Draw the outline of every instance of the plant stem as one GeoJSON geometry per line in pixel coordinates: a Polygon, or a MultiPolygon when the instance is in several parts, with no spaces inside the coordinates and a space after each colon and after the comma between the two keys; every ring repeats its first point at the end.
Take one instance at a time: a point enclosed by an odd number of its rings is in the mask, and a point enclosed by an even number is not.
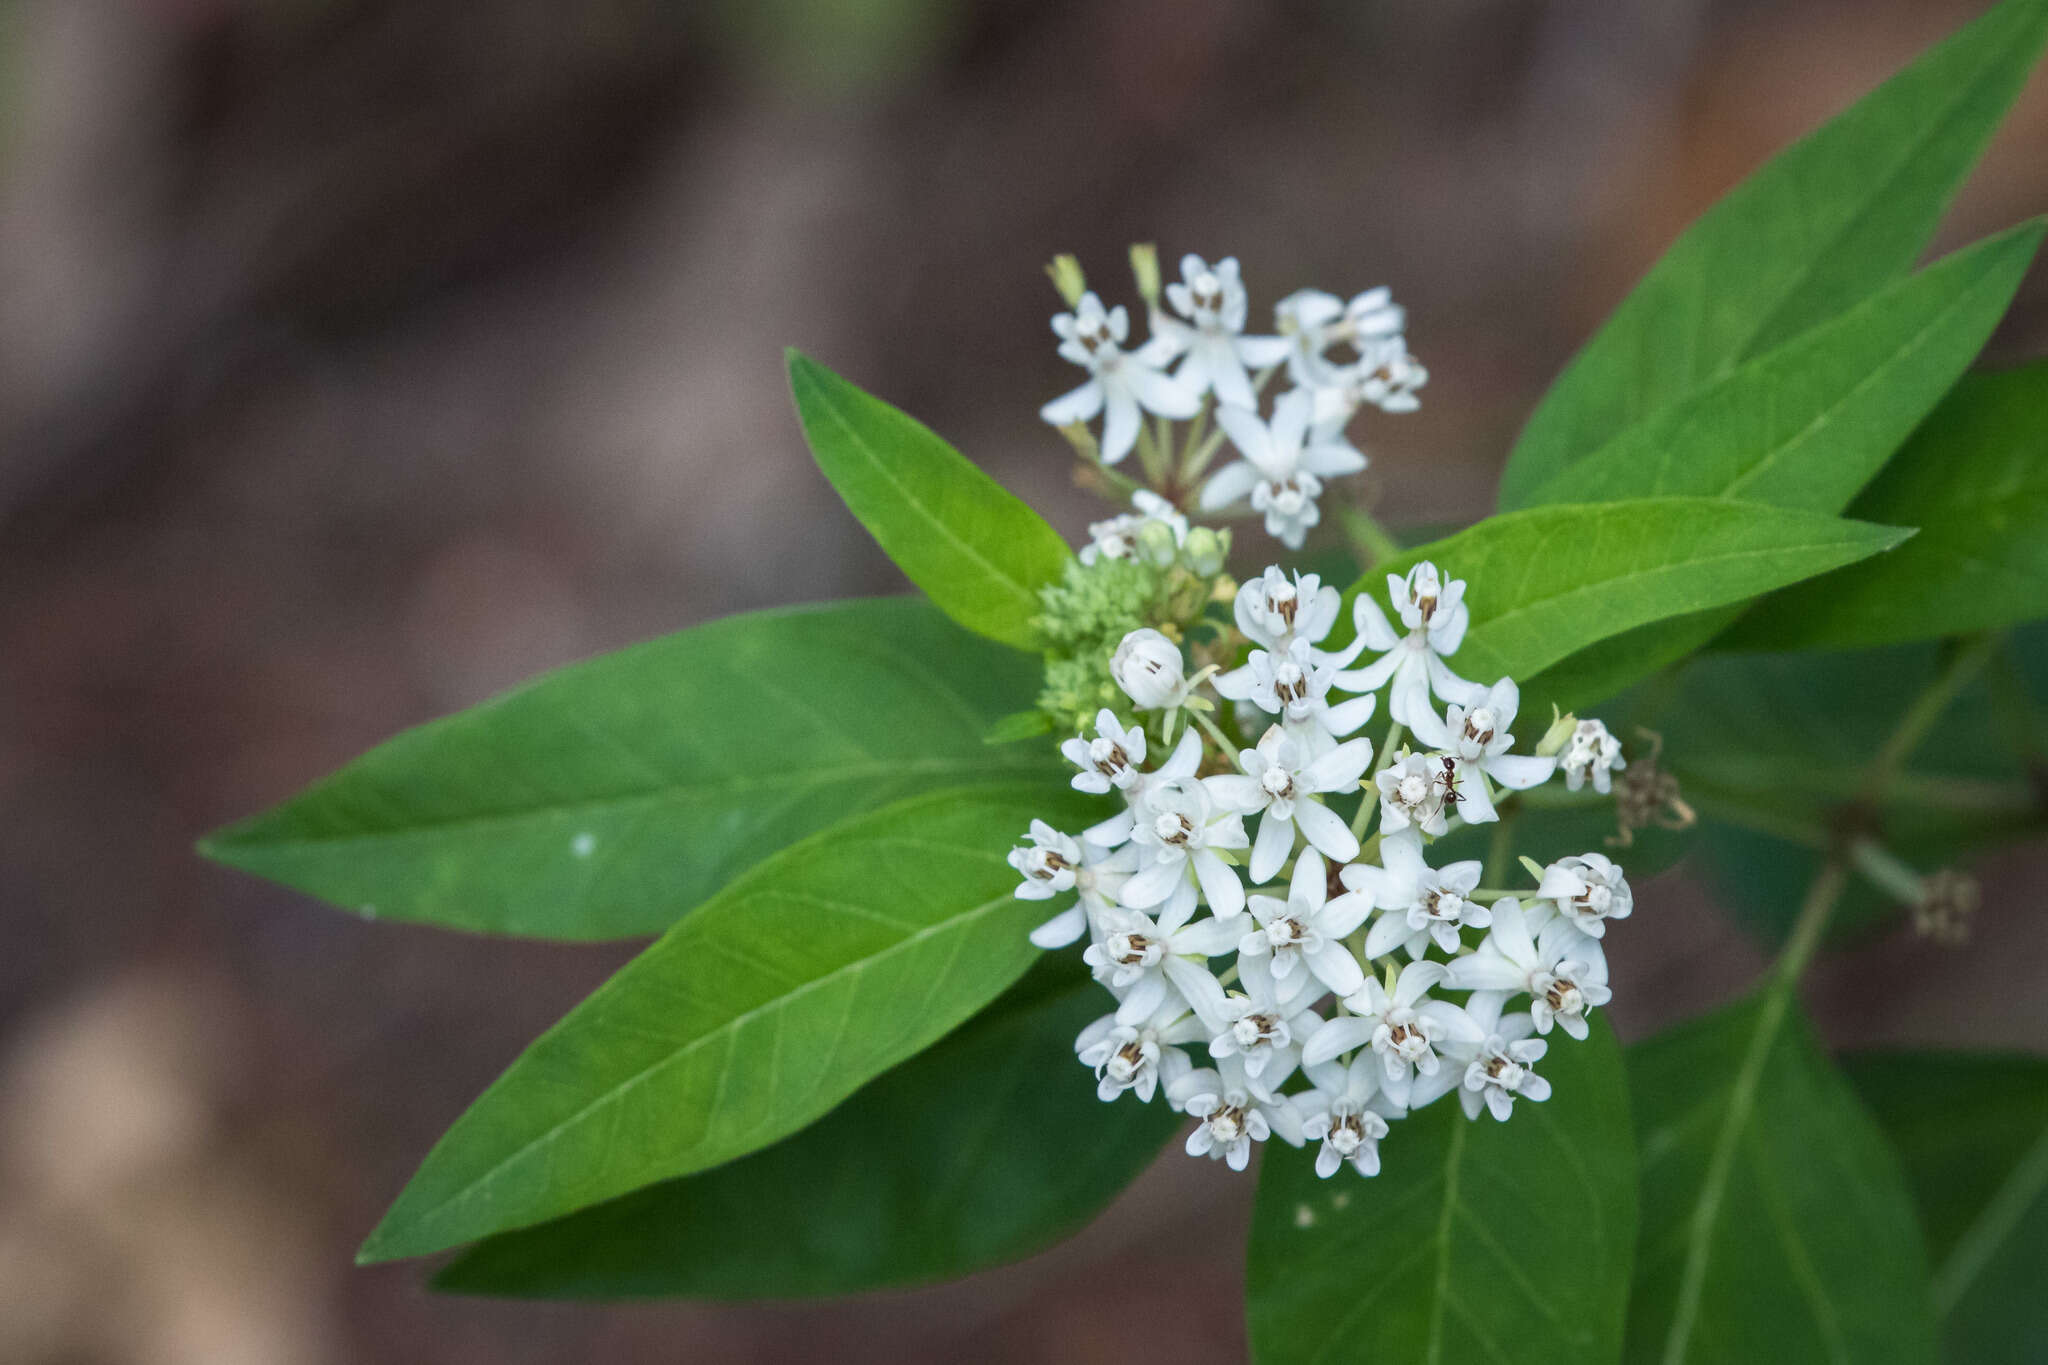
{"type": "Polygon", "coordinates": [[[1339,503],[1337,510],[1347,536],[1362,556],[1362,568],[1367,570],[1397,557],[1402,552],[1399,543],[1370,513],[1361,508],[1339,503]]]}
{"type": "Polygon", "coordinates": [[[1379,799],[1376,777],[1390,765],[1392,758],[1405,734],[1403,724],[1393,721],[1383,742],[1372,773],[1362,785],[1365,793],[1351,826],[1353,837],[1362,839],[1368,824],[1378,809],[1379,799]]]}
{"type": "Polygon", "coordinates": [[[1237,749],[1206,712],[1189,709],[1188,713],[1217,745],[1223,757],[1228,760],[1235,756],[1237,749]]]}
{"type": "MultiPolygon", "coordinates": [[[[1514,807],[1500,815],[1493,831],[1483,865],[1482,881],[1490,886],[1498,882],[1505,871],[1513,852],[1513,836],[1520,817],[1519,807],[1514,807]]],[[[1506,895],[1514,893],[1502,891],[1495,896],[1506,895]]]]}
{"type": "Polygon", "coordinates": [[[1849,873],[1848,864],[1840,857],[1831,857],[1823,865],[1808,890],[1785,946],[1773,968],[1776,989],[1789,990],[1803,974],[1822,939],[1827,922],[1846,885],[1849,873]]]}
{"type": "Polygon", "coordinates": [[[1873,803],[1883,798],[1904,762],[1917,750],[1931,728],[1951,706],[1960,692],[1988,661],[1999,645],[1997,634],[1983,634],[1968,640],[1953,652],[1935,678],[1905,712],[1894,731],[1871,762],[1859,791],[1859,799],[1873,803]]]}

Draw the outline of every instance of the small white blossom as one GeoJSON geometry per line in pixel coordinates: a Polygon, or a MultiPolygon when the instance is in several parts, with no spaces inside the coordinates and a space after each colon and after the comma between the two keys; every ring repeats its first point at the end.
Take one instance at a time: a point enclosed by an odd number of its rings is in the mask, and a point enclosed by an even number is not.
{"type": "Polygon", "coordinates": [[[1131,839],[1139,845],[1140,871],[1123,885],[1122,904],[1141,909],[1167,902],[1177,894],[1191,899],[1197,883],[1215,914],[1222,917],[1235,916],[1244,909],[1244,891],[1236,869],[1218,855],[1218,850],[1244,849],[1249,845],[1240,813],[1215,799],[1203,780],[1179,778],[1147,789],[1133,826],[1131,839]]]}
{"type": "Polygon", "coordinates": [[[1116,1017],[1120,1023],[1137,1024],[1170,1003],[1175,994],[1213,1030],[1217,1027],[1225,993],[1205,964],[1208,958],[1231,951],[1243,931],[1245,917],[1208,918],[1192,923],[1166,914],[1157,919],[1134,910],[1114,908],[1102,916],[1103,937],[1083,952],[1083,960],[1105,986],[1121,997],[1116,1017]]]}
{"type": "Polygon", "coordinates": [[[1369,932],[1362,952],[1369,959],[1383,956],[1400,946],[1414,959],[1423,956],[1432,940],[1448,955],[1460,951],[1462,928],[1487,928],[1493,920],[1487,907],[1468,898],[1479,882],[1483,866],[1477,861],[1462,861],[1434,870],[1423,859],[1420,837],[1411,830],[1383,837],[1380,849],[1383,867],[1360,864],[1344,868],[1340,876],[1346,888],[1369,898],[1383,913],[1369,932]]]}
{"type": "Polygon", "coordinates": [[[1555,1022],[1577,1040],[1588,1036],[1587,1012],[1611,999],[1606,960],[1600,943],[1584,934],[1569,918],[1547,914],[1532,937],[1530,918],[1515,898],[1504,898],[1493,905],[1493,928],[1477,951],[1451,962],[1449,984],[1454,988],[1493,992],[1526,993],[1531,997],[1529,1012],[1537,1034],[1548,1034],[1555,1022]]]}
{"type": "Polygon", "coordinates": [[[1390,414],[1414,412],[1421,406],[1415,392],[1427,383],[1428,371],[1409,354],[1403,337],[1393,336],[1362,343],[1359,362],[1334,372],[1316,388],[1317,403],[1315,420],[1319,430],[1343,429],[1361,407],[1370,405],[1390,414]]]}
{"type": "Polygon", "coordinates": [[[1032,846],[1015,846],[1008,855],[1008,863],[1025,878],[1014,893],[1018,899],[1043,900],[1073,889],[1081,862],[1081,845],[1073,838],[1055,830],[1043,821],[1034,819],[1028,834],[1032,846]]]}
{"type": "Polygon", "coordinates": [[[1599,794],[1610,794],[1612,787],[1612,773],[1626,767],[1621,743],[1599,719],[1588,718],[1577,722],[1558,762],[1569,790],[1578,791],[1589,779],[1599,794]]]}
{"type": "Polygon", "coordinates": [[[1211,264],[1190,253],[1181,260],[1182,280],[1165,286],[1168,301],[1181,318],[1154,313],[1151,326],[1163,352],[1186,355],[1175,377],[1184,387],[1198,395],[1213,390],[1219,404],[1254,407],[1257,399],[1246,368],[1273,365],[1284,359],[1290,346],[1286,338],[1241,336],[1248,318],[1248,297],[1234,256],[1211,264]]]}
{"type": "Polygon", "coordinates": [[[1317,652],[1305,640],[1295,639],[1284,652],[1253,650],[1244,666],[1215,678],[1214,685],[1219,694],[1232,700],[1249,701],[1269,714],[1282,716],[1289,729],[1303,738],[1308,748],[1318,754],[1330,747],[1321,738],[1351,735],[1370,719],[1378,703],[1373,695],[1358,696],[1332,706],[1327,697],[1332,686],[1341,675],[1339,661],[1317,659],[1317,652]]]}
{"type": "Polygon", "coordinates": [[[1329,897],[1325,865],[1312,853],[1304,852],[1297,862],[1286,900],[1264,895],[1251,895],[1247,906],[1258,927],[1247,932],[1237,945],[1242,970],[1253,960],[1270,959],[1268,970],[1275,982],[1285,983],[1303,971],[1339,997],[1354,994],[1364,986],[1364,972],[1342,941],[1362,924],[1372,908],[1368,899],[1352,896],[1329,897]]]}
{"type": "Polygon", "coordinates": [[[1082,736],[1067,740],[1061,746],[1061,755],[1081,770],[1070,782],[1075,789],[1092,794],[1105,794],[1113,789],[1127,790],[1138,784],[1144,776],[1141,769],[1147,753],[1147,738],[1141,727],[1133,726],[1127,729],[1121,726],[1113,712],[1105,708],[1099,711],[1096,720],[1096,736],[1092,741],[1082,736]]]}
{"type": "Polygon", "coordinates": [[[1411,753],[1374,775],[1381,806],[1381,827],[1386,834],[1395,834],[1413,828],[1434,838],[1448,830],[1448,815],[1457,803],[1445,799],[1447,795],[1457,795],[1454,770],[1447,770],[1440,757],[1411,753]]]}
{"type": "Polygon", "coordinates": [[[1371,1177],[1379,1173],[1378,1142],[1389,1134],[1388,1120],[1405,1112],[1386,1098],[1380,1087],[1381,1069],[1373,1053],[1362,1050],[1348,1066],[1331,1060],[1306,1070],[1316,1089],[1296,1098],[1297,1110],[1302,1113],[1304,1138],[1322,1143],[1315,1164],[1316,1175],[1327,1180],[1347,1161],[1360,1176],[1371,1177]]]}
{"type": "Polygon", "coordinates": [[[1057,427],[1090,420],[1107,410],[1100,451],[1104,463],[1116,464],[1134,447],[1142,420],[1141,409],[1169,418],[1191,418],[1200,408],[1200,393],[1161,372],[1148,353],[1130,353],[1121,349],[1130,331],[1125,308],[1104,309],[1099,298],[1092,292],[1084,294],[1073,312],[1056,315],[1051,326],[1060,339],[1059,355],[1089,371],[1090,380],[1040,409],[1043,420],[1057,427]]]}
{"type": "Polygon", "coordinates": [[[1335,295],[1316,289],[1302,289],[1282,299],[1275,307],[1276,329],[1289,343],[1287,361],[1291,380],[1300,387],[1316,389],[1342,384],[1349,367],[1328,356],[1332,348],[1349,343],[1360,359],[1380,348],[1388,339],[1398,337],[1405,326],[1405,310],[1393,303],[1388,288],[1376,287],[1353,297],[1348,304],[1335,295]]]}
{"type": "Polygon", "coordinates": [[[1187,540],[1190,528],[1186,517],[1164,498],[1149,489],[1138,489],[1131,496],[1136,511],[1089,524],[1091,543],[1080,550],[1079,560],[1091,566],[1101,558],[1128,559],[1143,557],[1162,567],[1173,562],[1176,552],[1187,540]],[[1162,527],[1160,532],[1148,534],[1148,527],[1162,527]]]}
{"type": "Polygon", "coordinates": [[[1204,1041],[1209,1031],[1199,1017],[1173,1001],[1141,1024],[1122,1024],[1113,1013],[1092,1021],[1075,1040],[1077,1059],[1094,1070],[1098,1081],[1098,1098],[1108,1103],[1127,1091],[1135,1093],[1141,1103],[1150,1103],[1159,1085],[1169,1085],[1195,1068],[1182,1044],[1204,1041]]]}
{"type": "MultiPolygon", "coordinates": [[[[1334,626],[1341,608],[1341,594],[1336,587],[1322,584],[1319,575],[1295,573],[1291,577],[1276,564],[1240,586],[1234,602],[1234,617],[1239,630],[1255,645],[1283,655],[1297,639],[1312,646],[1320,643],[1334,626]]],[[[1317,663],[1336,661],[1340,667],[1354,659],[1361,646],[1355,643],[1340,656],[1317,652],[1317,663]]]]}
{"type": "Polygon", "coordinates": [[[1321,516],[1316,501],[1322,491],[1322,479],[1358,472],[1366,466],[1366,458],[1337,433],[1312,431],[1313,396],[1298,388],[1277,399],[1271,424],[1262,421],[1250,407],[1219,406],[1215,418],[1244,458],[1219,470],[1203,488],[1199,503],[1204,510],[1216,511],[1249,496],[1253,508],[1264,515],[1266,532],[1292,549],[1299,549],[1321,516]]]}
{"type": "Polygon", "coordinates": [[[1242,1058],[1248,1078],[1269,1094],[1285,1082],[1298,1064],[1300,1040],[1322,1023],[1320,1017],[1296,998],[1284,1000],[1262,990],[1250,994],[1232,993],[1221,1006],[1218,1028],[1209,1044],[1211,1056],[1219,1060],[1234,1056],[1242,1058]]]}
{"type": "MultiPolygon", "coordinates": [[[[1029,941],[1044,950],[1067,946],[1091,931],[1115,903],[1122,886],[1138,865],[1137,849],[1129,846],[1112,850],[1085,836],[1080,842],[1081,857],[1079,868],[1071,867],[1076,902],[1032,931],[1029,941]]],[[[1027,895],[1024,886],[1015,894],[1024,899],[1040,899],[1044,897],[1027,895]]],[[[1012,854],[1013,865],[1020,853],[1028,855],[1033,850],[1017,849],[1012,854]]]]}
{"type": "Polygon", "coordinates": [[[1156,629],[1140,628],[1125,635],[1114,652],[1111,663],[1112,676],[1138,710],[1172,709],[1180,706],[1191,690],[1184,676],[1181,651],[1175,643],[1156,629]]]}
{"type": "Polygon", "coordinates": [[[1468,1119],[1476,1119],[1484,1107],[1499,1122],[1510,1118],[1516,1097],[1535,1102],[1547,1101],[1552,1090],[1548,1081],[1530,1068],[1546,1054],[1548,1043],[1528,1036],[1532,1026],[1529,1014],[1500,1015],[1500,997],[1479,993],[1468,1005],[1470,1016],[1487,1034],[1464,1071],[1460,1100],[1468,1119]]]}
{"type": "Polygon", "coordinates": [[[1136,822],[1145,811],[1147,795],[1172,783],[1193,778],[1199,769],[1203,751],[1201,735],[1191,729],[1185,732],[1166,761],[1153,771],[1139,774],[1136,781],[1121,789],[1127,802],[1126,809],[1082,832],[1084,843],[1110,848],[1120,847],[1131,839],[1136,822]]]}
{"type": "Polygon", "coordinates": [[[1515,738],[1509,730],[1519,705],[1519,690],[1511,679],[1501,678],[1469,707],[1452,701],[1443,721],[1426,705],[1420,723],[1413,727],[1419,740],[1451,756],[1461,770],[1453,780],[1459,812],[1469,823],[1482,823],[1498,818],[1486,782],[1478,778],[1480,772],[1508,789],[1525,790],[1550,778],[1556,766],[1553,758],[1517,755],[1508,752],[1515,738]]]}
{"type": "Polygon", "coordinates": [[[1243,775],[1221,775],[1207,780],[1215,798],[1245,814],[1262,812],[1258,836],[1252,850],[1250,873],[1254,884],[1271,880],[1295,848],[1296,829],[1314,848],[1340,863],[1356,855],[1360,845],[1342,817],[1317,800],[1318,795],[1355,792],[1373,756],[1370,741],[1353,739],[1315,757],[1279,726],[1270,727],[1255,748],[1239,751],[1243,775]]]}
{"type": "Polygon", "coordinates": [[[1604,936],[1607,921],[1627,918],[1633,910],[1633,895],[1621,868],[1600,853],[1590,853],[1562,859],[1546,867],[1534,897],[1550,902],[1586,934],[1596,939],[1604,936]]]}
{"type": "Polygon", "coordinates": [[[1262,1096],[1237,1058],[1222,1059],[1216,1068],[1197,1070],[1171,1084],[1168,1090],[1168,1100],[1199,1123],[1186,1142],[1187,1154],[1225,1160],[1233,1170],[1245,1170],[1250,1160],[1251,1144],[1276,1136],[1298,1148],[1303,1142],[1300,1115],[1286,1096],[1262,1096]]]}
{"type": "Polygon", "coordinates": [[[1449,1052],[1454,1059],[1481,1043],[1486,1034],[1459,1006],[1426,997],[1429,989],[1447,979],[1444,964],[1415,960],[1402,969],[1390,993],[1377,978],[1367,977],[1363,989],[1343,1002],[1353,1012],[1327,1020],[1303,1045],[1302,1063],[1313,1067],[1366,1044],[1380,1058],[1384,1090],[1391,1102],[1414,1109],[1450,1090],[1457,1075],[1440,1065],[1440,1053],[1449,1052]],[[1419,1086],[1418,1077],[1433,1084],[1419,1086]]]}
{"type": "Polygon", "coordinates": [[[1432,690],[1443,699],[1476,706],[1488,691],[1453,674],[1443,659],[1457,652],[1470,622],[1463,579],[1444,582],[1436,566],[1426,561],[1413,566],[1405,576],[1387,575],[1390,598],[1408,634],[1397,635],[1373,597],[1361,591],[1354,604],[1354,623],[1367,648],[1382,654],[1374,663],[1338,678],[1336,685],[1352,692],[1375,691],[1392,680],[1389,715],[1411,729],[1432,724],[1436,718],[1427,698],[1432,690]]]}

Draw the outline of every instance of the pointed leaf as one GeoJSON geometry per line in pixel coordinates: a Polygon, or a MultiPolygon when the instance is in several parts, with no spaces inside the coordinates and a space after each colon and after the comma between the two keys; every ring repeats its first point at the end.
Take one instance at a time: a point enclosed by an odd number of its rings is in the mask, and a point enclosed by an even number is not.
{"type": "Polygon", "coordinates": [[[1852,108],[1767,163],[1696,221],[1661,258],[1559,378],[1524,430],[1504,473],[1500,505],[1516,508],[1567,465],[1742,362],[1830,318],[1908,268],[1922,250],[1944,207],[2026,80],[2048,33],[2048,1],[2009,0],[1925,54],[1852,108]]]}
{"type": "Polygon", "coordinates": [[[1038,514],[987,476],[927,427],[792,350],[788,357],[791,384],[805,434],[820,467],[853,512],[905,574],[945,613],[970,630],[1022,649],[1036,648],[1032,617],[1039,611],[1038,588],[1058,580],[1071,553],[1062,538],[1038,514]]]}
{"type": "Polygon", "coordinates": [[[557,1221],[487,1239],[437,1275],[435,1287],[458,1292],[542,1298],[612,1299],[672,1296],[743,1299],[840,1294],[955,1277],[1030,1254],[1069,1234],[1092,1217],[1152,1160],[1183,1119],[1162,1102],[1102,1104],[1074,1054],[1074,1037],[1112,1002],[1070,961],[1046,961],[1004,998],[931,1049],[875,1080],[816,1124],[762,1152],[701,1174],[655,1185],[557,1221]]]}
{"type": "Polygon", "coordinates": [[[380,746],[281,806],[217,833],[201,846],[209,857],[369,915],[477,931],[579,940],[658,933],[737,873],[781,846],[841,818],[931,786],[1056,772],[1043,748],[992,749],[982,742],[990,723],[1030,698],[1038,680],[1033,662],[962,633],[923,602],[881,599],[757,613],[721,620],[554,672],[484,705],[412,730],[380,746]],[[744,722],[706,723],[742,704],[744,722]]]}
{"type": "Polygon", "coordinates": [[[1719,642],[1730,647],[1776,649],[1845,648],[1899,642],[2001,628],[2048,617],[2048,362],[1965,378],[1853,506],[1854,514],[1921,528],[1909,546],[1884,561],[1825,576],[1763,601],[1719,642]]]}
{"type": "Polygon", "coordinates": [[[2048,1263],[2048,1059],[2025,1056],[1928,1051],[1857,1054],[1844,1059],[1845,1071],[1902,1158],[1934,1264],[1934,1293],[1947,1360],[1973,1365],[2035,1365],[2048,1357],[2048,1300],[2040,1292],[2042,1266],[2048,1263]]]}
{"type": "Polygon", "coordinates": [[[1272,1365],[1313,1365],[1369,1359],[1379,1365],[1512,1361],[1517,1365],[1572,1365],[1616,1358],[1620,1345],[1636,1219],[1635,1162],[1620,1053],[1603,1018],[1583,1043],[1556,1032],[1537,1070],[1553,1082],[1549,1101],[1517,1103],[1509,1121],[1468,1120],[1450,1095],[1390,1126],[1379,1176],[1361,1180],[1347,1165],[1326,1181],[1315,1177],[1312,1154],[1273,1145],[1263,1156],[1249,1252],[1247,1307],[1254,1358],[1272,1365]]]}
{"type": "Polygon", "coordinates": [[[1925,1253],[1895,1158],[1841,1076],[1817,1045],[1786,984],[1778,980],[1759,993],[1629,1049],[1628,1067],[1641,1170],[1641,1228],[1625,1360],[1650,1365],[1752,1365],[1760,1361],[1853,1361],[1860,1365],[1933,1365],[1934,1323],[1925,1253]]]}
{"type": "Polygon", "coordinates": [[[836,825],[766,860],[675,926],[533,1044],[442,1138],[361,1251],[366,1262],[415,1256],[568,1213],[653,1183],[703,1170],[765,1146],[819,1118],[870,1079],[932,1044],[1017,980],[1036,955],[1025,935],[1048,914],[1046,903],[1015,899],[1018,878],[1004,857],[1034,816],[1074,826],[1101,814],[1099,805],[1050,786],[942,790],[836,825]]]}

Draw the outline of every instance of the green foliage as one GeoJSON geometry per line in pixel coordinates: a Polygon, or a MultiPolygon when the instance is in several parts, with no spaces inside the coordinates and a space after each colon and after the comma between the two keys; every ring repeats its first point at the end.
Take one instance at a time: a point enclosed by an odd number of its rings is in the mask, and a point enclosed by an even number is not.
{"type": "Polygon", "coordinates": [[[1347,1166],[1318,1181],[1309,1159],[1272,1150],[1263,1159],[1249,1253],[1247,1305],[1254,1357],[1274,1365],[1306,1365],[1369,1358],[1384,1365],[1497,1360],[1533,1365],[1615,1359],[1620,1345],[1637,1211],[1634,1154],[1620,1052],[1603,1019],[1587,1041],[1556,1043],[1537,1067],[1554,1085],[1548,1102],[1518,1101],[1509,1123],[1467,1119],[1452,1096],[1391,1125],[1381,1175],[1362,1181],[1347,1166]]]}
{"type": "Polygon", "coordinates": [[[1641,1223],[1625,1360],[1666,1365],[1751,1365],[1760,1361],[1854,1361],[1861,1365],[1931,1365],[1935,1358],[1934,1317],[1925,1254],[1896,1159],[1800,1016],[1788,983],[1780,978],[1762,992],[1631,1048],[1627,1061],[1641,1173],[1641,1223]]]}
{"type": "Polygon", "coordinates": [[[837,825],[768,859],[683,920],[534,1043],[440,1140],[362,1250],[365,1262],[415,1256],[569,1213],[652,1183],[703,1170],[759,1148],[816,1120],[868,1080],[941,1038],[1020,977],[1036,954],[1025,935],[1047,913],[1043,902],[1019,901],[1005,851],[1033,817],[1078,817],[1087,805],[1044,785],[937,791],[837,825]]]}
{"type": "Polygon", "coordinates": [[[1907,641],[2008,626],[2048,616],[2048,362],[1964,379],[1855,503],[1853,515],[1921,528],[1912,543],[1886,560],[1829,575],[1772,596],[1723,638],[1733,647],[1774,649],[1843,648],[1907,641]]]}
{"type": "Polygon", "coordinates": [[[2022,87],[2048,33],[2048,2],[2011,0],[1939,45],[1850,109],[1758,170],[1692,225],[1651,269],[1549,391],[1518,440],[1502,480],[1501,507],[1524,507],[1540,487],[1577,459],[1742,363],[1833,317],[1907,269],[1922,250],[1945,205],[2022,87]]]}
{"type": "Polygon", "coordinates": [[[1020,649],[1038,646],[1032,624],[1039,588],[1058,579],[1071,554],[1062,538],[1030,507],[1000,487],[928,428],[792,350],[787,356],[792,390],[814,457],[850,509],[909,578],[945,613],[969,629],[1020,649]]]}
{"type": "Polygon", "coordinates": [[[441,1272],[435,1286],[459,1292],[550,1298],[702,1297],[732,1299],[838,1294],[957,1276],[1034,1252],[1085,1223],[1144,1167],[1183,1119],[1162,1103],[1101,1103],[1074,1055],[1074,1036],[1107,1006],[1100,988],[1065,959],[1048,959],[1009,994],[933,1048],[875,1080],[815,1125],[764,1151],[699,1175],[656,1185],[557,1221],[487,1239],[441,1272]]]}
{"type": "Polygon", "coordinates": [[[1703,498],[1658,498],[1600,504],[1539,507],[1497,516],[1442,540],[1416,549],[1362,579],[1353,591],[1370,590],[1386,610],[1385,579],[1426,558],[1450,575],[1484,586],[1470,595],[1471,627],[1453,662],[1462,676],[1488,682],[1502,676],[1528,678],[1589,644],[1646,623],[1735,602],[1888,549],[1911,532],[1757,505],[1703,498]]]}
{"type": "Polygon", "coordinates": [[[217,833],[201,847],[212,858],[363,913],[484,932],[580,940],[659,933],[736,874],[781,846],[840,819],[934,785],[1054,775],[1056,762],[1040,749],[991,749],[982,739],[991,722],[1028,700],[1036,671],[1029,660],[962,633],[922,602],[878,600],[756,613],[715,622],[554,672],[487,704],[411,731],[385,743],[283,805],[217,833]]]}
{"type": "Polygon", "coordinates": [[[1946,1360],[1971,1365],[2035,1365],[2048,1357],[2048,1300],[2040,1294],[2042,1267],[2048,1260],[2048,1060],[2036,1057],[1927,1051],[1854,1054],[1843,1062],[1849,1078],[1901,1156],[1935,1268],[1933,1284],[1946,1360]]]}

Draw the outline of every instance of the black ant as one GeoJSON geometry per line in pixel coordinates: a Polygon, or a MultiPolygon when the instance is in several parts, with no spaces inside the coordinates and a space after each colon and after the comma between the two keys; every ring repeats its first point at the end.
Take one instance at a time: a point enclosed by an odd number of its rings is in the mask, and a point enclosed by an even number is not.
{"type": "Polygon", "coordinates": [[[1442,787],[1441,804],[1447,808],[1453,808],[1464,799],[1455,789],[1456,773],[1456,760],[1450,756],[1445,756],[1441,759],[1443,770],[1438,779],[1442,787]]]}

